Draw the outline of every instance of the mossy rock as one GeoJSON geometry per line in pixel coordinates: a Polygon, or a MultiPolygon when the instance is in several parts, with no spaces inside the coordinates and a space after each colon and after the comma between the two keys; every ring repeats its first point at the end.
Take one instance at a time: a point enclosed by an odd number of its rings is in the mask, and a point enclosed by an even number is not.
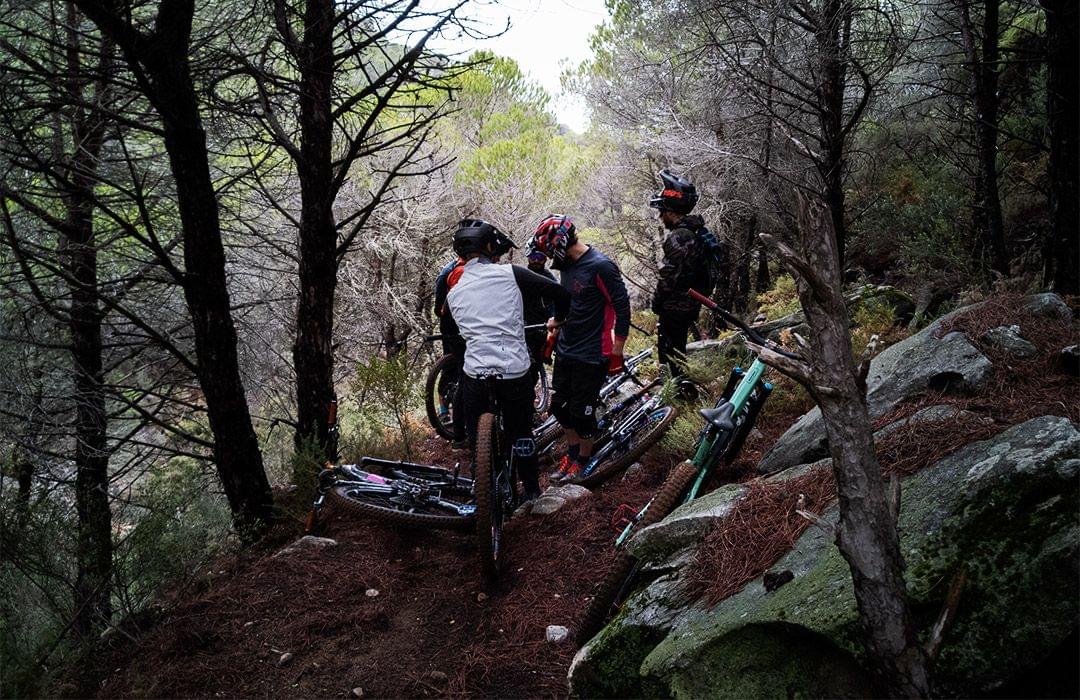
{"type": "MultiPolygon", "coordinates": [[[[1080,575],[1080,501],[1076,488],[1080,465],[1080,433],[1067,419],[1047,416],[1016,426],[991,439],[968,446],[904,481],[899,529],[910,602],[919,629],[928,630],[939,612],[952,579],[962,569],[967,580],[957,613],[935,666],[936,692],[942,695],[977,695],[1003,691],[1043,667],[1075,637],[1080,606],[1075,595],[1080,575]]],[[[632,696],[659,685],[676,696],[843,696],[865,692],[866,662],[848,566],[826,532],[817,526],[806,531],[772,571],[791,570],[795,579],[768,594],[759,578],[710,610],[695,602],[676,610],[677,596],[655,597],[661,587],[649,586],[628,601],[627,611],[653,608],[651,614],[668,617],[642,634],[640,614],[618,619],[603,632],[592,659],[594,669],[604,665],[605,646],[618,643],[619,679],[596,677],[591,687],[621,690],[632,696]],[[627,668],[640,658],[640,679],[626,679],[627,668]],[[823,670],[808,673],[804,660],[814,658],[823,670]]],[[[835,508],[823,516],[834,524],[838,516],[835,508]]],[[[1056,665],[1067,683],[1071,671],[1056,665]]],[[[1075,658],[1070,675],[1075,687],[1075,658]]],[[[668,574],[667,586],[679,573],[668,574]]]]}
{"type": "Polygon", "coordinates": [[[801,626],[778,622],[745,626],[703,648],[697,663],[673,674],[668,681],[671,694],[677,698],[862,698],[877,695],[869,676],[849,653],[835,646],[829,639],[813,633],[801,626]]]}

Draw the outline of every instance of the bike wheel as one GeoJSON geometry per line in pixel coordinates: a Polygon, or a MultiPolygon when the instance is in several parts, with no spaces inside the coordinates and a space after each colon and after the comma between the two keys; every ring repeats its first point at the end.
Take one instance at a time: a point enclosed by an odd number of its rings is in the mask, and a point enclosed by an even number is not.
{"type": "MultiPolygon", "coordinates": [[[[466,529],[473,524],[474,516],[458,514],[436,504],[421,502],[399,496],[367,492],[358,484],[343,483],[334,485],[327,493],[328,500],[345,511],[394,524],[433,528],[466,529]]],[[[463,506],[471,504],[472,494],[468,488],[460,484],[444,485],[440,490],[440,498],[463,506]]],[[[419,481],[421,477],[411,477],[409,481],[419,481]]]]}
{"type": "Polygon", "coordinates": [[[450,354],[441,357],[433,366],[428,374],[425,387],[425,406],[429,422],[438,435],[448,440],[456,439],[453,424],[453,399],[457,383],[460,379],[460,360],[456,355],[450,354]]]}
{"type": "MultiPolygon", "coordinates": [[[[575,631],[575,642],[581,647],[592,638],[605,624],[613,607],[620,604],[631,587],[636,573],[636,558],[623,550],[618,555],[602,581],[596,594],[588,606],[575,631]]],[[[646,527],[660,521],[673,510],[697,474],[697,468],[688,460],[676,466],[669,475],[638,521],[632,525],[632,531],[646,527]]]]}
{"type": "Polygon", "coordinates": [[[534,440],[537,452],[540,452],[556,441],[562,435],[564,431],[563,427],[555,420],[549,418],[549,423],[536,431],[534,435],[534,440]]]}
{"type": "Polygon", "coordinates": [[[648,451],[663,435],[675,420],[677,412],[673,406],[662,406],[640,417],[625,441],[613,447],[588,476],[574,480],[573,483],[592,488],[602,483],[627,468],[648,451]]]}
{"type": "Polygon", "coordinates": [[[490,413],[485,413],[480,416],[477,426],[475,461],[476,532],[482,573],[486,579],[492,580],[498,577],[504,565],[504,555],[502,538],[503,516],[503,505],[497,481],[496,464],[498,457],[498,449],[495,432],[495,416],[490,413]]]}
{"type": "Polygon", "coordinates": [[[541,363],[539,364],[538,379],[535,389],[534,408],[537,414],[546,412],[550,406],[550,393],[549,380],[545,366],[541,363]]]}

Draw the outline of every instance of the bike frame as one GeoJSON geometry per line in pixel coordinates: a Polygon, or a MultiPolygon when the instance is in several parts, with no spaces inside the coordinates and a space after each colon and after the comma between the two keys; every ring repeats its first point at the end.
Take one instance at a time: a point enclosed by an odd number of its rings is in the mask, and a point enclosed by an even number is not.
{"type": "MultiPolygon", "coordinates": [[[[760,405],[773,389],[772,384],[761,380],[768,366],[756,358],[744,373],[740,367],[734,368],[732,372],[743,375],[729,398],[723,395],[716,405],[729,400],[733,405],[733,419],[736,425],[732,431],[723,430],[707,423],[699,435],[691,461],[698,470],[698,474],[682,502],[687,503],[696,498],[718,462],[724,455],[728,446],[748,419],[756,416],[756,411],[747,410],[753,400],[760,405]]],[[[636,524],[647,511],[650,501],[621,532],[615,543],[615,547],[621,547],[628,537],[636,524]]]]}
{"type": "MultiPolygon", "coordinates": [[[[682,502],[687,503],[696,498],[718,462],[741,446],[745,433],[743,429],[747,422],[753,422],[765,400],[773,388],[772,384],[762,380],[768,366],[756,357],[744,373],[740,366],[733,369],[732,380],[716,405],[718,409],[724,402],[731,402],[733,427],[730,431],[707,422],[699,435],[691,462],[699,472],[682,502]],[[740,380],[732,387],[734,376],[740,376],[740,380]]],[[[712,300],[690,289],[687,294],[742,330],[749,338],[760,345],[769,345],[775,352],[792,357],[798,357],[770,343],[736,317],[721,308],[712,300]]],[[[625,527],[616,541],[616,547],[621,547],[651,504],[651,499],[625,527]]]]}
{"type": "Polygon", "coordinates": [[[641,417],[660,407],[662,402],[660,396],[648,393],[659,384],[659,380],[654,380],[633,395],[623,400],[604,415],[598,427],[604,432],[602,438],[598,441],[596,451],[582,470],[582,476],[587,477],[607,457],[611,450],[625,439],[628,428],[633,427],[641,417]],[[624,415],[620,415],[630,407],[634,408],[624,415]]]}
{"type": "Polygon", "coordinates": [[[469,489],[472,480],[459,476],[458,469],[448,472],[426,465],[367,457],[362,457],[360,464],[347,464],[335,465],[323,470],[319,476],[320,485],[314,506],[316,510],[321,510],[326,492],[331,488],[339,486],[351,487],[366,493],[386,496],[405,495],[417,500],[438,505],[464,517],[475,513],[475,505],[464,505],[443,499],[440,494],[441,488],[453,486],[469,489]],[[406,467],[417,470],[428,471],[445,482],[423,483],[402,473],[387,477],[367,471],[364,467],[378,466],[387,468],[393,473],[394,468],[406,467]]]}

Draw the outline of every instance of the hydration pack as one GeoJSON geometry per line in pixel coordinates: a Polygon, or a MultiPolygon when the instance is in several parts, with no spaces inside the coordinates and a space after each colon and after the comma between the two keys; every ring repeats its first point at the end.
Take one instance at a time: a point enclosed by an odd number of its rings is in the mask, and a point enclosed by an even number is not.
{"type": "Polygon", "coordinates": [[[695,243],[697,250],[698,260],[696,264],[698,268],[694,276],[697,289],[705,294],[710,294],[721,275],[725,260],[725,250],[723,245],[713,233],[707,227],[703,226],[695,230],[695,243]]]}

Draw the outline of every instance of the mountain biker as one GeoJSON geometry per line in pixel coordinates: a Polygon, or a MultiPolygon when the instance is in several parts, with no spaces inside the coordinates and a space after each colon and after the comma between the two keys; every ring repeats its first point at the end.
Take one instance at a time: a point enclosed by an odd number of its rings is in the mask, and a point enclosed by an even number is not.
{"type": "Polygon", "coordinates": [[[585,244],[577,238],[575,226],[570,217],[552,214],[541,222],[533,236],[533,246],[552,259],[552,267],[560,272],[561,285],[571,294],[570,309],[565,322],[549,321],[548,349],[557,341],[555,364],[552,379],[552,413],[565,430],[568,449],[552,476],[554,480],[567,479],[577,475],[590,458],[597,429],[596,410],[600,390],[607,375],[623,371],[623,349],[630,325],[630,303],[620,271],[616,264],[594,247],[585,244]]]}
{"type": "Polygon", "coordinates": [[[651,308],[658,316],[658,354],[661,365],[667,364],[672,377],[679,381],[685,376],[684,365],[688,332],[699,314],[700,304],[686,295],[687,289],[692,288],[706,295],[711,295],[715,282],[715,269],[724,264],[724,251],[715,237],[706,227],[702,217],[690,214],[699,199],[695,186],[686,179],[663,169],[659,174],[663,186],[661,191],[650,199],[649,206],[658,209],[660,219],[669,232],[663,243],[664,255],[651,308]]]}
{"type": "MultiPolygon", "coordinates": [[[[442,336],[443,355],[455,355],[459,360],[457,371],[454,377],[460,377],[460,368],[465,354],[465,342],[446,305],[447,295],[460,278],[467,261],[459,255],[444,266],[436,278],[434,292],[434,311],[439,321],[439,332],[442,336]]],[[[466,441],[463,411],[456,411],[453,416],[453,431],[455,438],[451,444],[453,448],[460,449],[468,446],[466,441]]],[[[501,232],[497,233],[493,258],[495,262],[515,246],[513,242],[501,232]]],[[[451,405],[460,406],[462,399],[462,383],[458,380],[451,405]]],[[[544,323],[549,316],[545,318],[535,323],[544,323]]]]}
{"type": "Polygon", "coordinates": [[[508,240],[496,227],[480,219],[463,219],[454,235],[454,250],[465,260],[460,277],[448,293],[447,306],[466,344],[463,369],[463,410],[467,434],[475,455],[476,427],[481,414],[491,409],[485,378],[495,376],[494,392],[498,399],[504,428],[524,489],[525,501],[539,496],[539,487],[535,451],[532,435],[534,385],[529,371],[532,363],[524,337],[523,294],[537,294],[553,299],[555,306],[555,322],[565,319],[571,296],[557,283],[517,265],[495,265],[492,261],[508,240]]]}
{"type": "MultiPolygon", "coordinates": [[[[554,314],[554,304],[550,297],[534,294],[523,293],[524,315],[524,321],[526,325],[545,324],[554,314]]],[[[534,383],[538,378],[540,364],[543,360],[543,349],[547,331],[542,330],[526,331],[526,342],[534,363],[532,371],[534,383]]],[[[527,266],[529,270],[554,282],[556,278],[545,266],[547,259],[546,255],[532,246],[530,241],[526,248],[527,266]]]]}

